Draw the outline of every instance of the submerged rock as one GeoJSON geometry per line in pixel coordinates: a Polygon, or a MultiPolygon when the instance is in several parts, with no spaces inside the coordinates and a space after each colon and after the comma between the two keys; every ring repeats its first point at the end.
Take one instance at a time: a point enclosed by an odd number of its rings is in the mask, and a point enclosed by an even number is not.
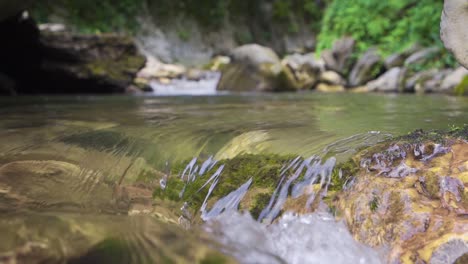
{"type": "Polygon", "coordinates": [[[357,240],[373,247],[384,247],[390,249],[387,261],[391,263],[452,263],[463,255],[468,253],[468,186],[468,128],[464,127],[445,134],[437,132],[417,132],[365,150],[353,158],[356,170],[350,175],[350,183],[338,195],[332,203],[336,208],[338,215],[345,220],[351,232],[357,240]]]}

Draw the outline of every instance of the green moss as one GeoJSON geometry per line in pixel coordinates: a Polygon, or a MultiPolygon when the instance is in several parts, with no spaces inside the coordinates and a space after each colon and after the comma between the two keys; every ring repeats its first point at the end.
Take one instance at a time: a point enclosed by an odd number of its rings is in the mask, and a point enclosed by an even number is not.
{"type": "Polygon", "coordinates": [[[454,91],[456,95],[464,95],[468,93],[468,76],[465,76],[461,82],[455,87],[454,91]]]}
{"type": "Polygon", "coordinates": [[[202,264],[222,264],[227,263],[229,262],[226,256],[223,255],[219,253],[210,253],[202,259],[199,263],[202,264]]]}
{"type": "Polygon", "coordinates": [[[170,172],[173,177],[168,178],[167,187],[164,191],[158,187],[153,194],[155,198],[164,199],[168,199],[174,201],[187,201],[192,209],[196,211],[200,208],[208,192],[209,185],[201,190],[200,189],[206,182],[211,174],[215,172],[223,163],[225,167],[210,198],[219,198],[224,196],[237,189],[251,178],[253,179],[251,191],[257,187],[268,192],[260,192],[251,197],[253,202],[251,208],[244,208],[252,211],[254,214],[258,215],[260,210],[266,205],[269,200],[271,194],[276,187],[280,179],[280,171],[283,165],[291,161],[294,156],[283,156],[271,154],[254,155],[252,154],[245,154],[231,159],[219,161],[217,165],[210,171],[210,174],[199,177],[195,180],[187,185],[182,199],[178,197],[180,192],[186,184],[176,175],[180,175],[189,161],[182,162],[174,165],[170,172]]]}
{"type": "Polygon", "coordinates": [[[447,142],[447,140],[459,138],[458,139],[468,140],[468,124],[466,124],[462,126],[452,126],[446,130],[432,130],[424,131],[420,129],[407,134],[408,135],[400,136],[389,140],[386,142],[404,142],[413,144],[418,143],[430,142],[439,143],[443,144],[447,142]]]}
{"type": "Polygon", "coordinates": [[[371,212],[375,212],[378,208],[380,204],[380,202],[379,197],[375,196],[374,196],[372,200],[369,203],[369,210],[370,208],[371,212]]]}
{"type": "Polygon", "coordinates": [[[252,207],[248,209],[254,219],[257,219],[259,216],[261,212],[268,204],[271,198],[272,194],[270,193],[262,193],[258,195],[257,195],[254,202],[252,207]]]}
{"type": "Polygon", "coordinates": [[[440,187],[439,177],[436,174],[428,172],[427,175],[424,176],[424,186],[431,198],[435,199],[439,197],[440,187]]]}
{"type": "Polygon", "coordinates": [[[335,167],[333,170],[332,175],[331,184],[329,188],[330,191],[341,191],[347,182],[348,182],[355,176],[359,169],[359,167],[354,159],[349,159],[348,161],[337,165],[335,167]]]}

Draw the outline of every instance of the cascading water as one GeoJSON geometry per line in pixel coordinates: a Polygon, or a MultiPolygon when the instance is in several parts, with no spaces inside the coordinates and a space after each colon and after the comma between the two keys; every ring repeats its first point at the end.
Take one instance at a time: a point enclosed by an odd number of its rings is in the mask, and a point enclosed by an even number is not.
{"type": "MultiPolygon", "coordinates": [[[[322,163],[321,159],[315,155],[307,159],[296,158],[283,166],[279,176],[280,180],[267,205],[261,212],[256,220],[247,212],[238,212],[239,205],[251,186],[254,178],[251,178],[236,189],[228,194],[218,199],[208,208],[208,201],[223,174],[224,165],[219,166],[216,171],[210,171],[217,162],[211,156],[199,166],[196,158],[192,159],[185,168],[179,177],[186,182],[179,196],[182,197],[186,187],[194,182],[196,178],[205,178],[204,183],[197,193],[204,188],[209,189],[199,210],[201,219],[205,222],[202,228],[224,246],[220,249],[225,253],[233,256],[241,263],[360,263],[381,263],[380,256],[378,252],[355,241],[343,223],[337,222],[321,199],[326,193],[331,181],[332,173],[336,163],[336,158],[332,157],[322,163]],[[302,205],[306,213],[300,214],[290,211],[285,212],[285,203],[287,199],[296,199],[302,196],[307,196],[306,203],[302,205]],[[318,204],[315,209],[311,208],[312,203],[318,204]]],[[[182,218],[188,215],[187,211],[188,199],[182,209],[182,218]]]]}

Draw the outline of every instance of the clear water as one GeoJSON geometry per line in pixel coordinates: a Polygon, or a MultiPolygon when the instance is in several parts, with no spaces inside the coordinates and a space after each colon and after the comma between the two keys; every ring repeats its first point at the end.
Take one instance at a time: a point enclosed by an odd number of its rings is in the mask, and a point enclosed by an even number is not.
{"type": "Polygon", "coordinates": [[[0,98],[0,235],[0,263],[14,259],[32,264],[40,260],[61,260],[83,255],[96,245],[111,238],[122,242],[132,254],[120,256],[124,262],[145,263],[171,261],[178,263],[192,263],[200,253],[216,249],[235,257],[241,263],[276,263],[267,261],[274,259],[279,263],[300,263],[300,259],[310,259],[309,263],[354,259],[362,263],[376,263],[378,255],[375,251],[353,241],[341,223],[336,223],[326,215],[285,216],[269,226],[255,222],[246,215],[239,214],[229,217],[215,216],[199,229],[189,233],[179,226],[180,208],[173,204],[151,200],[152,189],[161,184],[134,186],[143,171],[164,172],[166,165],[199,157],[229,158],[242,153],[271,153],[299,155],[305,158],[316,155],[326,160],[332,158],[339,162],[349,157],[360,146],[371,145],[391,135],[403,134],[416,129],[445,129],[452,125],[468,124],[468,98],[433,96],[306,93],[302,94],[194,96],[165,97],[128,97],[120,96],[98,97],[38,97],[0,98]],[[264,243],[255,247],[249,247],[241,241],[257,241],[264,243]]]}

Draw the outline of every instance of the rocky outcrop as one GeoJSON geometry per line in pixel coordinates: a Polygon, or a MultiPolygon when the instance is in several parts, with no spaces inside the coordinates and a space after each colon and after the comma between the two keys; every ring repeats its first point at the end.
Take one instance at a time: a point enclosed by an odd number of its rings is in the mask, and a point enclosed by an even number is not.
{"type": "Polygon", "coordinates": [[[352,69],[349,78],[349,86],[358,86],[364,84],[378,76],[382,68],[381,57],[377,53],[377,49],[370,49],[362,55],[358,60],[352,69]]]}
{"type": "Polygon", "coordinates": [[[394,67],[389,70],[381,76],[375,80],[369,82],[367,85],[370,91],[387,92],[397,92],[401,89],[404,76],[404,69],[399,67],[394,67]]]}
{"type": "Polygon", "coordinates": [[[468,23],[468,2],[464,0],[444,0],[444,9],[441,17],[440,32],[441,38],[444,43],[445,47],[453,53],[458,61],[466,68],[468,68],[468,49],[466,43],[468,43],[468,29],[466,26],[468,23]]]}
{"type": "Polygon", "coordinates": [[[0,91],[11,94],[52,93],[64,94],[71,93],[123,93],[132,84],[134,77],[140,68],[144,66],[145,58],[138,51],[132,39],[125,36],[110,34],[86,35],[73,34],[65,31],[55,32],[39,31],[34,21],[27,16],[19,15],[0,22],[0,35],[5,36],[0,43],[0,72],[2,76],[0,83],[0,91]]]}
{"type": "Polygon", "coordinates": [[[321,55],[325,63],[327,69],[335,71],[343,75],[347,74],[351,65],[350,59],[354,49],[355,44],[355,40],[349,37],[344,37],[334,43],[332,50],[327,50],[323,51],[321,55]]]}
{"type": "Polygon", "coordinates": [[[248,44],[234,49],[231,53],[232,62],[223,69],[221,78],[217,88],[218,90],[241,91],[279,91],[288,89],[289,87],[285,86],[282,81],[284,78],[282,74],[282,68],[280,60],[276,53],[272,49],[255,44],[248,44]]]}
{"type": "Polygon", "coordinates": [[[295,53],[295,54],[286,56],[281,62],[283,69],[282,69],[286,79],[288,85],[292,86],[296,90],[301,90],[312,89],[320,77],[322,72],[324,72],[324,65],[323,61],[315,59],[315,55],[311,53],[303,55],[295,53]]]}
{"type": "Polygon", "coordinates": [[[451,133],[460,133],[462,138],[444,135],[439,132],[426,133],[418,131],[405,137],[393,140],[363,151],[354,158],[352,163],[356,164],[357,171],[353,171],[351,183],[337,197],[335,205],[338,213],[346,222],[351,232],[356,239],[372,247],[384,247],[389,248],[387,263],[454,263],[468,253],[468,221],[466,217],[468,211],[467,186],[468,156],[467,130],[459,129],[451,133]]]}

